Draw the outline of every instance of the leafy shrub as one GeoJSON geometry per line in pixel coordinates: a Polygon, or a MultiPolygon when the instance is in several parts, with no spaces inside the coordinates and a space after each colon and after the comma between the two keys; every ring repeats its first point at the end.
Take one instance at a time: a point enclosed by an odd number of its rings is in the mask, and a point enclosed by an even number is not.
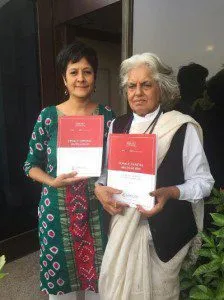
{"type": "Polygon", "coordinates": [[[210,214],[212,218],[212,228],[208,229],[207,232],[200,233],[203,241],[202,247],[199,251],[199,256],[196,265],[191,267],[187,270],[182,270],[180,275],[181,285],[181,299],[199,299],[220,300],[224,300],[224,192],[213,188],[213,192],[211,198],[206,204],[214,205],[216,212],[210,214]]]}

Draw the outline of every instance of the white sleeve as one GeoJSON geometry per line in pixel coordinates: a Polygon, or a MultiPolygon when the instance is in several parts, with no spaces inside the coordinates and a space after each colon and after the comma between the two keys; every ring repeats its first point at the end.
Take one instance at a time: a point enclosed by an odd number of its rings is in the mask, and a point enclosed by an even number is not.
{"type": "Polygon", "coordinates": [[[196,203],[200,200],[210,195],[212,188],[214,184],[214,180],[211,174],[207,159],[205,155],[203,147],[201,143],[197,132],[193,124],[188,123],[186,131],[183,149],[183,167],[184,173],[185,183],[177,186],[180,191],[180,200],[186,200],[190,202],[196,203]]]}
{"type": "Polygon", "coordinates": [[[109,128],[107,140],[106,147],[105,159],[103,168],[100,176],[96,182],[94,183],[96,184],[100,184],[107,185],[107,174],[108,158],[109,142],[109,136],[113,131],[113,125],[115,118],[111,123],[109,128]]]}

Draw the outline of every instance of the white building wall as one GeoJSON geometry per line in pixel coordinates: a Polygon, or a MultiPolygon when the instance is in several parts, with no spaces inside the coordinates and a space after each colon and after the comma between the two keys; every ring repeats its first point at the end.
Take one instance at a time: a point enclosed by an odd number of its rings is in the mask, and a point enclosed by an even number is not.
{"type": "Polygon", "coordinates": [[[224,0],[134,0],[134,18],[133,53],[149,52],[153,52],[162,58],[176,70],[182,65],[185,65],[191,62],[195,62],[204,66],[209,70],[209,76],[213,75],[220,70],[221,66],[224,62],[224,0]]]}

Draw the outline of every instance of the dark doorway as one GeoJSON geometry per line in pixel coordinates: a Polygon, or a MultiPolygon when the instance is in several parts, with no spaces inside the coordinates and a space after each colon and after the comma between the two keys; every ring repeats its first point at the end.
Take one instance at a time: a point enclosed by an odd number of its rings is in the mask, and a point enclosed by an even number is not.
{"type": "Polygon", "coordinates": [[[77,39],[83,39],[97,50],[99,57],[99,67],[97,89],[95,100],[102,103],[111,105],[118,114],[126,110],[126,105],[120,101],[118,89],[118,72],[120,61],[128,51],[128,43],[125,44],[125,51],[123,51],[124,42],[129,41],[132,34],[126,25],[132,22],[132,16],[129,10],[124,9],[132,7],[133,0],[105,0],[95,1],[81,0],[65,0],[61,1],[53,0],[10,0],[0,10],[0,126],[0,168],[3,172],[0,172],[0,252],[6,255],[8,261],[38,249],[37,226],[37,208],[40,196],[41,186],[25,177],[22,169],[28,150],[28,144],[32,129],[38,114],[42,108],[52,104],[56,104],[62,100],[63,90],[62,81],[57,75],[55,65],[55,59],[58,52],[63,46],[77,39]]]}
{"type": "MultiPolygon", "coordinates": [[[[119,71],[119,67],[121,60],[122,21],[122,11],[121,2],[117,2],[115,3],[97,10],[70,20],[63,24],[56,27],[56,55],[64,43],[65,44],[71,43],[76,39],[84,41],[91,46],[97,51],[99,59],[99,65],[96,86],[96,91],[92,99],[103,104],[112,106],[115,111],[119,113],[121,109],[120,106],[119,83],[118,77],[119,71]]],[[[61,78],[57,78],[57,98],[59,102],[63,99],[63,94],[64,90],[61,78]]]]}
{"type": "MultiPolygon", "coordinates": [[[[7,241],[11,238],[29,231],[34,230],[37,226],[37,205],[39,197],[39,186],[28,183],[28,179],[24,177],[23,166],[28,149],[28,142],[34,122],[40,109],[40,96],[39,81],[37,32],[35,6],[33,2],[28,0],[11,0],[0,9],[0,118],[1,122],[0,133],[0,141],[1,145],[0,152],[0,239],[0,253],[4,252],[8,260],[23,255],[23,247],[13,247],[17,249],[14,254],[7,247],[7,241]]],[[[34,244],[31,244],[28,248],[33,249],[34,244]]]]}
{"type": "Polygon", "coordinates": [[[116,80],[116,88],[118,91],[118,71],[121,60],[122,48],[123,43],[126,39],[123,30],[124,3],[133,3],[129,0],[92,1],[92,2],[85,0],[80,2],[76,0],[56,1],[48,0],[44,2],[37,0],[39,32],[40,54],[41,78],[41,90],[43,106],[51,105],[61,101],[63,98],[63,87],[61,79],[57,77],[55,65],[55,59],[57,54],[62,47],[70,43],[76,39],[83,39],[98,51],[100,65],[97,85],[101,87],[97,89],[96,93],[97,101],[109,104],[119,113],[121,111],[122,105],[118,102],[120,101],[118,93],[113,94],[115,83],[111,81],[116,80]],[[114,61],[114,71],[109,67],[108,63],[114,61]],[[49,84],[49,78],[53,78],[49,84]]]}

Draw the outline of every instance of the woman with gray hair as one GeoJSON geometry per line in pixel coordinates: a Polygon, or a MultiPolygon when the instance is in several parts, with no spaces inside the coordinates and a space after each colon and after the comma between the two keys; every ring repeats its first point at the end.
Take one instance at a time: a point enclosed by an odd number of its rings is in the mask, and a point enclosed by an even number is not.
{"type": "Polygon", "coordinates": [[[170,109],[179,99],[179,89],[172,69],[163,63],[155,54],[150,53],[136,54],[122,62],[120,74],[122,91],[129,103],[132,113],[118,117],[111,124],[109,133],[156,133],[158,140],[157,179],[156,190],[149,194],[155,197],[155,206],[148,211],[138,204],[137,208],[125,207],[126,205],[113,199],[113,194],[122,192],[106,185],[106,166],[95,187],[95,193],[105,210],[112,215],[110,227],[109,239],[102,263],[99,286],[101,299],[114,300],[174,300],[179,299],[179,282],[178,275],[184,259],[192,246],[200,247],[196,235],[203,225],[203,198],[209,196],[214,183],[202,145],[202,132],[200,126],[192,117],[170,109]]]}

